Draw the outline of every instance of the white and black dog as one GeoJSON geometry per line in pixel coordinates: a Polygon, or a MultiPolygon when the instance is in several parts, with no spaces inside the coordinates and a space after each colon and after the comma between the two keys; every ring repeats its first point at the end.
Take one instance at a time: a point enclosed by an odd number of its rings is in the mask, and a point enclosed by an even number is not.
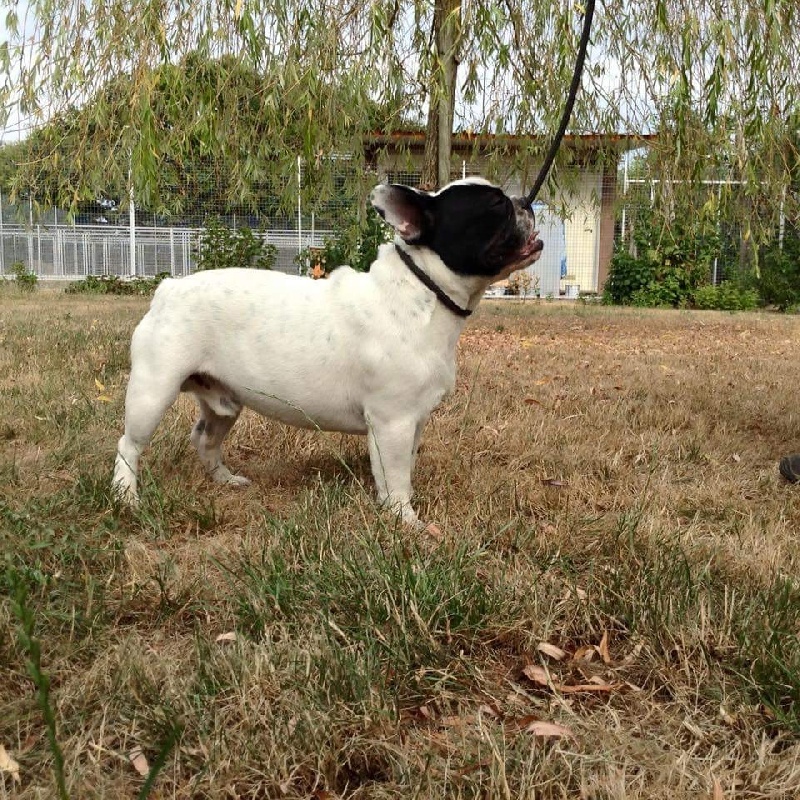
{"type": "Polygon", "coordinates": [[[247,478],[232,474],[222,461],[221,445],[243,407],[295,426],[366,435],[379,500],[401,514],[404,522],[420,525],[411,504],[411,476],[422,431],[431,413],[455,384],[457,342],[468,314],[477,306],[487,286],[538,259],[542,248],[531,209],[482,178],[453,182],[437,193],[427,193],[399,185],[381,185],[372,190],[371,203],[396,232],[395,243],[383,245],[368,274],[340,267],[326,281],[248,269],[208,271],[161,283],[149,309],[132,334],[131,370],[126,399],[124,435],[119,440],[113,480],[115,493],[126,503],[137,503],[137,469],[140,456],[161,419],[182,390],[196,396],[200,414],[190,437],[206,469],[218,483],[247,484],[247,478]]]}

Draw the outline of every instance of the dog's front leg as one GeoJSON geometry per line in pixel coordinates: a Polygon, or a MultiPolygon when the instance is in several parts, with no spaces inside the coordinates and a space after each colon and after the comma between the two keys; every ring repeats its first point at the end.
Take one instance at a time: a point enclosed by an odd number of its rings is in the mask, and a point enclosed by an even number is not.
{"type": "Polygon", "coordinates": [[[410,503],[412,492],[411,475],[418,437],[424,423],[414,419],[392,420],[377,420],[371,417],[368,424],[368,442],[372,472],[376,483],[379,502],[400,514],[404,523],[417,527],[422,527],[410,503]]]}

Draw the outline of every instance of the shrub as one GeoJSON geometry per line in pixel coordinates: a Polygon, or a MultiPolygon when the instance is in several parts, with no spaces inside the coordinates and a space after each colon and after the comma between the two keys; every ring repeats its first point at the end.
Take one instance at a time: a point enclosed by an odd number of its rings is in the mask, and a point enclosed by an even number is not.
{"type": "Polygon", "coordinates": [[[626,252],[618,252],[612,260],[610,275],[604,293],[606,302],[651,307],[685,307],[689,305],[696,289],[708,279],[713,250],[709,239],[700,237],[682,242],[673,237],[678,233],[672,233],[657,245],[646,249],[639,258],[626,252]]]}
{"type": "Polygon", "coordinates": [[[508,279],[505,291],[507,295],[527,297],[539,294],[539,276],[531,273],[525,270],[521,270],[513,273],[508,279]]]}
{"type": "Polygon", "coordinates": [[[300,252],[295,260],[302,272],[307,272],[317,263],[327,272],[330,272],[340,266],[347,265],[356,271],[367,272],[377,257],[378,247],[390,239],[390,232],[377,213],[370,208],[363,223],[355,218],[341,227],[335,235],[325,240],[322,248],[307,248],[300,252]]]}
{"type": "Polygon", "coordinates": [[[800,238],[787,236],[782,249],[775,242],[762,253],[759,274],[751,276],[749,284],[760,296],[765,304],[773,306],[782,311],[786,311],[800,304],[800,238]]]}
{"type": "Polygon", "coordinates": [[[713,259],[719,254],[720,240],[716,217],[692,214],[690,209],[672,208],[668,216],[659,208],[641,207],[632,216],[632,248],[625,242],[614,254],[611,261],[609,276],[604,287],[603,299],[604,303],[649,306],[684,307],[690,305],[695,290],[709,280],[713,259]]]}
{"type": "Polygon", "coordinates": [[[15,277],[16,287],[22,291],[29,292],[34,291],[38,283],[38,279],[37,275],[27,269],[23,262],[17,261],[11,267],[11,272],[15,277]]]}
{"type": "Polygon", "coordinates": [[[153,293],[163,279],[170,277],[170,273],[162,272],[152,278],[142,278],[124,279],[114,275],[98,276],[88,275],[84,280],[72,282],[66,287],[65,292],[69,294],[100,294],[148,296],[153,293]]]}
{"type": "Polygon", "coordinates": [[[210,217],[206,222],[201,232],[197,252],[197,270],[209,270],[236,267],[246,267],[258,269],[270,269],[274,266],[277,255],[277,247],[266,242],[263,237],[257,234],[250,227],[231,228],[227,226],[217,217],[210,217]]]}
{"type": "Polygon", "coordinates": [[[635,293],[643,289],[652,281],[654,273],[654,265],[645,259],[635,257],[625,250],[619,250],[612,256],[609,275],[604,287],[603,298],[604,303],[620,305],[630,303],[635,293]]]}
{"type": "Polygon", "coordinates": [[[693,296],[693,304],[695,308],[705,310],[716,310],[739,311],[755,309],[759,303],[758,293],[754,290],[739,285],[732,281],[726,281],[716,286],[710,284],[701,286],[696,289],[693,296]]]}

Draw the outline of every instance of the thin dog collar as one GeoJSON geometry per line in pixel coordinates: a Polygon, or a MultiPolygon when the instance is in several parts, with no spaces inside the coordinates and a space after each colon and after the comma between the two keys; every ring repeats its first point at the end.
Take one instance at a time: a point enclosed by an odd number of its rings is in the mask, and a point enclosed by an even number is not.
{"type": "Polygon", "coordinates": [[[463,318],[467,318],[472,314],[472,310],[461,307],[456,303],[423,271],[417,266],[410,254],[400,247],[399,245],[395,244],[396,251],[404,263],[415,276],[430,290],[434,293],[439,301],[451,312],[463,318]]]}

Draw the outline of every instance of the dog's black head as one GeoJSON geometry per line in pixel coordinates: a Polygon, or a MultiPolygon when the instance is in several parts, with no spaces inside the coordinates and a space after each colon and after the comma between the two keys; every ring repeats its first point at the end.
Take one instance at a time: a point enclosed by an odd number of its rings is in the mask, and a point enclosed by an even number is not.
{"type": "Polygon", "coordinates": [[[474,178],[452,183],[437,193],[428,193],[398,184],[382,185],[373,190],[371,200],[374,207],[406,243],[428,247],[454,272],[466,275],[492,278],[526,266],[537,259],[544,245],[534,229],[535,219],[532,211],[524,206],[522,198],[511,198],[499,188],[481,179],[474,178]]]}

